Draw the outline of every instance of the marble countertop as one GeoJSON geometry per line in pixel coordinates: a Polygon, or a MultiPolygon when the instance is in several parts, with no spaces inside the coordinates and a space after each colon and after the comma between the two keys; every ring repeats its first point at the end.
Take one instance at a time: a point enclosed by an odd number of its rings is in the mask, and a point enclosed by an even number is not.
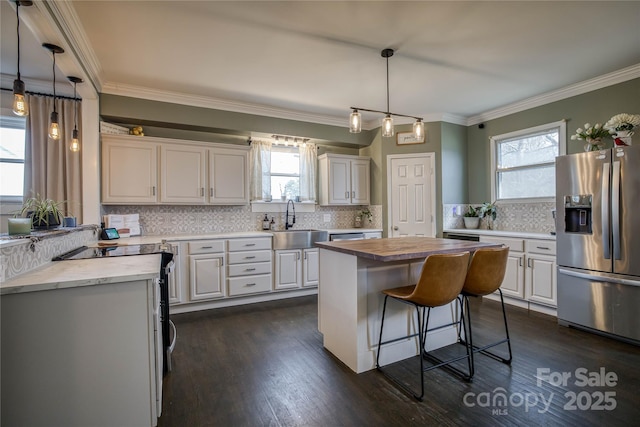
{"type": "Polygon", "coordinates": [[[461,229],[444,229],[443,233],[450,233],[470,235],[505,237],[534,239],[549,240],[556,240],[556,236],[549,233],[542,233],[524,232],[514,231],[492,230],[459,228],[461,229]]]}
{"type": "Polygon", "coordinates": [[[485,247],[497,247],[501,245],[495,244],[458,240],[423,237],[398,237],[394,238],[324,242],[315,243],[317,247],[356,256],[385,262],[424,258],[433,254],[451,253],[469,251],[485,247]]]}
{"type": "Polygon", "coordinates": [[[159,276],[161,257],[159,253],[148,255],[113,257],[52,262],[26,273],[0,283],[0,295],[77,287],[152,279],[159,276]]]}

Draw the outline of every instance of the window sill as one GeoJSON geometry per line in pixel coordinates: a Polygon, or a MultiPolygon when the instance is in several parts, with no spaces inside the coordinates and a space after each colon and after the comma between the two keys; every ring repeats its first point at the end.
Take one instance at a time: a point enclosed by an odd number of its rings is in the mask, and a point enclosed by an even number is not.
{"type": "MultiPolygon", "coordinates": [[[[259,200],[259,201],[251,201],[252,212],[265,213],[277,213],[286,212],[288,201],[273,201],[269,202],[259,200]]],[[[315,212],[316,205],[315,201],[304,201],[302,202],[294,202],[294,207],[297,212],[307,213],[311,213],[315,212]]]]}

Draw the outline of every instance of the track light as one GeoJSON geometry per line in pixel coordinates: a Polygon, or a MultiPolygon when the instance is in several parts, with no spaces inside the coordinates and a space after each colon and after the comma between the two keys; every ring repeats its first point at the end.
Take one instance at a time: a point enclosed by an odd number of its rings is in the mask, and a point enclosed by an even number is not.
{"type": "Polygon", "coordinates": [[[28,115],[28,104],[25,99],[25,85],[20,76],[20,23],[19,10],[20,6],[31,6],[33,2],[24,0],[17,0],[16,3],[17,35],[17,71],[16,78],[13,83],[13,89],[14,99],[12,108],[15,115],[24,116],[28,115]]]}
{"type": "Polygon", "coordinates": [[[382,121],[382,137],[393,137],[395,133],[393,121],[393,116],[416,118],[416,121],[413,125],[413,131],[416,138],[421,139],[424,135],[424,126],[423,119],[419,117],[411,116],[390,112],[389,101],[389,59],[394,53],[394,49],[385,49],[381,51],[381,56],[386,59],[386,79],[387,111],[382,111],[355,107],[351,107],[352,113],[350,114],[349,129],[351,133],[357,133],[361,132],[361,127],[362,119],[359,110],[370,112],[386,114],[382,121]]]}
{"type": "Polygon", "coordinates": [[[49,129],[49,137],[54,140],[60,140],[60,134],[58,114],[56,110],[56,89],[55,66],[55,55],[58,54],[64,53],[64,49],[56,45],[45,43],[42,46],[52,52],[53,58],[53,101],[53,112],[51,113],[51,117],[49,129]]]}

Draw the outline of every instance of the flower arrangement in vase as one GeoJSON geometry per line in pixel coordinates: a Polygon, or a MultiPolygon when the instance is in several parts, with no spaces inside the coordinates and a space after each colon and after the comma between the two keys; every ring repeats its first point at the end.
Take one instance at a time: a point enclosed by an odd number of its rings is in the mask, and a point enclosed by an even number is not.
{"type": "Polygon", "coordinates": [[[463,218],[465,228],[470,229],[475,229],[479,227],[480,218],[479,213],[479,208],[475,208],[469,205],[467,212],[464,213],[463,218]]]}
{"type": "Polygon", "coordinates": [[[599,123],[597,123],[593,126],[586,122],[584,129],[580,128],[576,129],[576,133],[571,136],[571,140],[586,140],[587,143],[584,147],[585,151],[600,151],[603,147],[602,142],[602,138],[609,137],[610,135],[609,130],[604,127],[599,123]]]}
{"type": "Polygon", "coordinates": [[[640,127],[640,114],[633,114],[621,113],[612,117],[604,126],[613,137],[615,145],[624,146],[630,146],[632,142],[631,138],[634,134],[634,128],[640,127]]]}
{"type": "Polygon", "coordinates": [[[494,222],[496,218],[497,214],[497,208],[495,202],[491,203],[486,202],[479,209],[479,218],[485,218],[487,223],[487,228],[490,230],[494,229],[494,222]]]}

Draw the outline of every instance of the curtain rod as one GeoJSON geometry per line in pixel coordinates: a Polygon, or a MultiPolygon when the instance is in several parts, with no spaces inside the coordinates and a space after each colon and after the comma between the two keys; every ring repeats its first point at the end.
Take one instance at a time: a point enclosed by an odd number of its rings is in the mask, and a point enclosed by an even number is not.
{"type": "MultiPolygon", "coordinates": [[[[39,92],[25,91],[25,93],[32,95],[49,97],[53,97],[53,95],[51,94],[43,93],[39,92]]],[[[55,95],[56,98],[72,100],[78,101],[82,101],[82,98],[76,98],[67,96],[55,95]]],[[[13,89],[7,88],[0,88],[3,91],[8,91],[13,92],[13,89]]]]}

